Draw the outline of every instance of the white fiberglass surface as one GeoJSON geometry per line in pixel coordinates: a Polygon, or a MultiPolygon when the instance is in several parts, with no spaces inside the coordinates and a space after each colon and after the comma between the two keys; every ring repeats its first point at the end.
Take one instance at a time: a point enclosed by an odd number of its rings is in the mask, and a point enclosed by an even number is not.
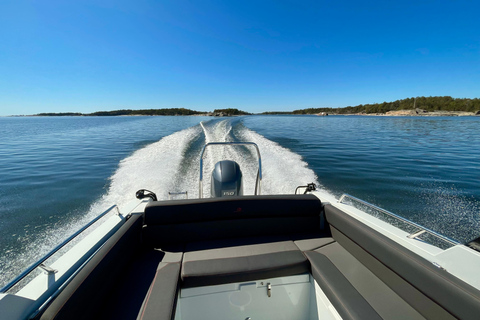
{"type": "Polygon", "coordinates": [[[325,311],[330,315],[329,319],[335,319],[326,305],[318,300],[315,292],[320,288],[315,288],[315,283],[310,274],[293,276],[213,286],[182,289],[179,294],[175,316],[175,320],[207,319],[212,320],[229,319],[250,320],[263,319],[289,320],[294,319],[302,320],[313,319],[319,319],[319,313],[325,315],[325,311]]]}

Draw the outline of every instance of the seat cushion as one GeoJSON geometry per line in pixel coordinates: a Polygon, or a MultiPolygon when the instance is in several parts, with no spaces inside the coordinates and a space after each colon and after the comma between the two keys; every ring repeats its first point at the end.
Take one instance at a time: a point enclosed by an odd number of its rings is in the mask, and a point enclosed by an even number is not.
{"type": "Polygon", "coordinates": [[[223,248],[213,248],[205,243],[201,245],[197,244],[187,245],[187,252],[185,252],[182,267],[181,275],[184,287],[188,287],[212,285],[227,283],[239,282],[292,275],[304,273],[309,271],[309,263],[302,253],[292,241],[285,241],[239,245],[239,241],[230,240],[222,243],[223,248]]]}
{"type": "Polygon", "coordinates": [[[306,251],[305,253],[312,265],[312,273],[316,281],[327,296],[343,319],[382,319],[379,315],[337,268],[326,256],[318,252],[312,251],[306,251]]]}
{"type": "MultiPolygon", "coordinates": [[[[355,244],[363,250],[367,252],[386,267],[437,304],[454,316],[461,319],[477,319],[480,312],[480,291],[469,284],[457,278],[446,270],[438,268],[434,264],[366,225],[339,209],[329,204],[325,206],[326,218],[331,227],[333,238],[339,242],[342,246],[350,242],[355,244]]],[[[408,295],[404,297],[405,301],[409,299],[408,295]]],[[[419,311],[423,308],[418,306],[419,311]]]]}
{"type": "Polygon", "coordinates": [[[322,237],[320,238],[315,238],[307,239],[295,240],[294,242],[298,248],[302,251],[311,251],[332,243],[335,241],[332,237],[322,237]]]}
{"type": "Polygon", "coordinates": [[[173,318],[177,295],[179,274],[181,266],[180,263],[182,259],[182,253],[173,253],[167,252],[158,266],[157,271],[146,296],[143,303],[139,314],[138,315],[137,320],[145,320],[150,319],[163,320],[169,320],[173,318]]]}

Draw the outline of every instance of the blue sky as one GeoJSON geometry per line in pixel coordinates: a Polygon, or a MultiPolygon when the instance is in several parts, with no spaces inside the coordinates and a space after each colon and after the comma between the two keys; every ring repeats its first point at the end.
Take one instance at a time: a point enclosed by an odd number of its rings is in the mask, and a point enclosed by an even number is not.
{"type": "Polygon", "coordinates": [[[43,112],[91,112],[103,110],[183,107],[203,111],[230,107],[252,112],[283,111],[314,107],[338,107],[395,100],[416,96],[449,95],[458,98],[480,98],[480,1],[340,1],[182,1],[141,0],[129,1],[48,1],[2,0],[0,4],[0,115],[33,114],[43,112]]]}

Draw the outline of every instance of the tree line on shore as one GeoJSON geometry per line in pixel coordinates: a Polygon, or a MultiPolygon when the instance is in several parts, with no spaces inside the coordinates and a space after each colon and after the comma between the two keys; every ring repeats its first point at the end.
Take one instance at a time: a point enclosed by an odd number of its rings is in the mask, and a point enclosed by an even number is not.
{"type": "Polygon", "coordinates": [[[368,114],[377,113],[385,113],[390,111],[409,110],[416,108],[422,109],[429,112],[438,111],[458,111],[475,112],[480,110],[480,99],[476,98],[472,99],[464,98],[453,98],[449,96],[423,97],[401,99],[391,102],[387,102],[343,107],[345,108],[313,108],[294,110],[291,114],[317,114],[322,112],[338,114],[351,114],[364,113],[368,114]]]}
{"type": "MultiPolygon", "coordinates": [[[[422,97],[401,99],[396,101],[343,107],[344,108],[310,108],[291,111],[275,112],[264,112],[263,115],[284,114],[316,114],[320,113],[339,114],[356,114],[363,113],[367,114],[384,113],[391,111],[406,110],[411,110],[415,108],[422,109],[429,112],[438,111],[457,111],[476,112],[480,110],[480,98],[471,99],[465,98],[453,98],[449,96],[422,97]]],[[[80,113],[41,113],[36,116],[118,116],[149,115],[153,116],[160,115],[166,116],[183,115],[215,115],[226,116],[249,115],[250,113],[234,108],[216,109],[212,112],[204,112],[183,108],[166,108],[162,109],[142,109],[138,110],[126,109],[110,111],[100,111],[86,114],[80,113]]]]}
{"type": "Polygon", "coordinates": [[[212,112],[204,112],[183,108],[165,108],[163,109],[142,109],[138,110],[126,109],[110,111],[100,111],[92,113],[75,113],[71,112],[63,113],[41,113],[36,116],[132,116],[136,115],[157,116],[174,116],[197,115],[224,114],[225,115],[248,115],[249,113],[236,109],[232,108],[222,109],[216,109],[212,112]]]}

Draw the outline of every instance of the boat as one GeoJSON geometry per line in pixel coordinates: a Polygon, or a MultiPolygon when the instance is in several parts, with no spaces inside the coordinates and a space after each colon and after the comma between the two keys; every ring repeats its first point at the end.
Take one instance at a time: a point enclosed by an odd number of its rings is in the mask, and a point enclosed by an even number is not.
{"type": "Polygon", "coordinates": [[[159,201],[154,192],[142,189],[123,207],[113,206],[87,224],[1,289],[0,298],[0,319],[168,319],[179,320],[202,319],[423,319],[478,319],[480,315],[480,246],[462,244],[390,212],[350,195],[345,194],[338,198],[317,190],[313,183],[292,188],[292,194],[261,195],[262,173],[261,155],[258,146],[251,142],[206,143],[200,157],[199,199],[191,199],[186,192],[174,194],[181,199],[159,201]],[[210,197],[204,197],[203,157],[206,149],[225,146],[255,148],[258,156],[258,168],[253,195],[244,195],[241,169],[237,163],[227,159],[218,162],[210,174],[210,197]]]}

